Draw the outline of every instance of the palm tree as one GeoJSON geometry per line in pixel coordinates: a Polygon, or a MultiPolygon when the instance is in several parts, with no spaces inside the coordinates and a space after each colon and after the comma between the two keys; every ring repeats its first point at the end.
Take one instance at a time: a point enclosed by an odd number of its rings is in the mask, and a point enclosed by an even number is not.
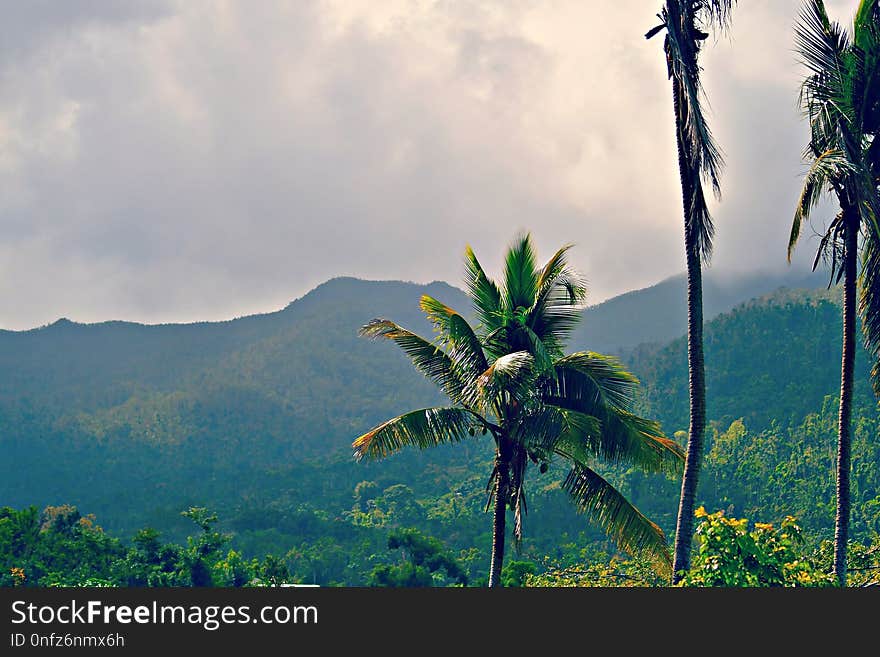
{"type": "MultiPolygon", "coordinates": [[[[839,210],[821,238],[813,269],[823,257],[831,267],[831,282],[843,282],[843,325],[840,397],[839,404],[834,561],[834,572],[841,587],[846,585],[846,553],[850,504],[849,480],[851,431],[850,422],[853,388],[857,299],[857,283],[860,233],[865,232],[862,290],[859,302],[867,344],[877,356],[880,345],[880,284],[877,241],[880,236],[877,227],[880,206],[877,195],[878,143],[875,139],[880,123],[880,18],[876,0],[862,0],[856,12],[852,34],[828,17],[823,0],[808,0],[801,13],[796,28],[797,48],[809,73],[801,87],[800,102],[810,123],[811,135],[804,156],[811,163],[794,216],[788,249],[789,260],[800,235],[802,225],[825,192],[832,192],[837,199],[839,210]]],[[[875,386],[879,377],[875,364],[875,386]]]]}
{"type": "Polygon", "coordinates": [[[690,418],[685,462],[675,536],[673,578],[677,582],[689,567],[695,502],[705,427],[705,382],[703,349],[702,266],[711,256],[714,229],[703,189],[703,180],[709,180],[716,196],[720,198],[719,176],[722,163],[722,158],[713,138],[701,106],[702,89],[698,59],[702,43],[709,35],[704,29],[725,28],[728,24],[734,0],[667,0],[658,16],[662,22],[644,35],[649,39],[665,29],[664,51],[666,55],[668,76],[672,83],[677,148],[683,207],[687,274],[689,401],[690,418]]]}
{"type": "Polygon", "coordinates": [[[386,421],[354,440],[355,457],[384,457],[410,445],[425,448],[489,434],[495,445],[494,468],[489,478],[490,504],[494,501],[493,534],[489,587],[499,586],[505,548],[507,508],[513,511],[515,541],[521,541],[523,516],[526,510],[525,481],[528,463],[538,464],[543,474],[554,457],[571,465],[563,486],[583,512],[587,512],[621,547],[631,552],[644,551],[668,571],[671,562],[663,533],[594,469],[594,460],[633,464],[652,472],[677,472],[683,456],[681,449],[663,435],[658,423],[633,414],[633,394],[639,382],[615,359],[588,351],[564,355],[564,344],[578,320],[586,294],[584,281],[565,261],[569,245],[562,248],[541,268],[537,267],[529,235],[518,238],[506,253],[504,279],[500,286],[488,278],[470,247],[466,248],[466,286],[479,324],[474,329],[461,314],[427,295],[421,298],[421,308],[440,334],[436,342],[429,341],[386,319],[374,319],[360,330],[362,336],[389,339],[403,349],[418,370],[439,386],[452,402],[450,406],[415,410],[386,421]]]}

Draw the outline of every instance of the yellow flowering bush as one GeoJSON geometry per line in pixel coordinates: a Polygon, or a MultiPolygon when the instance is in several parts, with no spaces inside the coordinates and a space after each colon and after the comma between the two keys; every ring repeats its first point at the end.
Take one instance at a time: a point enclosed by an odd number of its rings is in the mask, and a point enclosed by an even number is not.
{"type": "Polygon", "coordinates": [[[10,569],[13,585],[14,586],[20,586],[24,584],[27,578],[25,573],[23,569],[19,567],[13,567],[10,569]]]}
{"type": "Polygon", "coordinates": [[[695,513],[698,523],[695,532],[696,545],[690,570],[682,580],[682,586],[709,587],[761,587],[778,586],[803,587],[834,586],[834,577],[819,567],[811,555],[806,555],[802,530],[793,517],[788,516],[777,527],[769,523],[755,522],[750,530],[748,519],[727,518],[723,511],[710,514],[701,506],[695,513]]]}

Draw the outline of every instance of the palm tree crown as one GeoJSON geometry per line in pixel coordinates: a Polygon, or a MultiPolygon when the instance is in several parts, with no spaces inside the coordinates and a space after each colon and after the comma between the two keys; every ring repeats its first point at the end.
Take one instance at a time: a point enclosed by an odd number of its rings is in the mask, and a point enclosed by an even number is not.
{"type": "Polygon", "coordinates": [[[675,535],[674,577],[676,581],[689,569],[695,502],[701,464],[705,423],[705,373],[703,349],[702,267],[711,257],[714,228],[703,188],[704,179],[710,182],[716,197],[720,198],[719,174],[722,164],[722,157],[709,128],[702,107],[702,88],[698,58],[703,42],[709,37],[708,29],[724,29],[728,25],[734,0],[666,0],[658,16],[661,22],[645,35],[648,40],[665,29],[664,51],[666,56],[668,76],[672,83],[678,162],[682,197],[687,275],[689,403],[689,422],[687,448],[675,535]]]}
{"type": "Polygon", "coordinates": [[[873,139],[880,128],[880,11],[876,0],[862,0],[855,15],[852,35],[841,25],[830,20],[822,0],[809,0],[802,11],[796,29],[797,48],[809,73],[800,89],[800,103],[810,124],[810,138],[803,156],[810,163],[793,220],[788,249],[789,259],[800,236],[803,223],[809,220],[812,211],[825,193],[833,193],[841,204],[841,211],[829,224],[821,240],[814,267],[823,256],[832,268],[832,280],[839,281],[843,274],[841,267],[846,255],[843,234],[846,228],[843,210],[849,207],[855,211],[854,219],[876,235],[880,210],[877,193],[878,176],[880,172],[880,144],[873,139]]]}
{"type": "Polygon", "coordinates": [[[867,346],[876,359],[873,372],[876,390],[880,393],[880,372],[876,360],[880,352],[880,245],[878,183],[878,144],[875,138],[880,122],[880,16],[876,0],[862,0],[855,14],[852,33],[829,19],[823,0],[807,0],[796,27],[797,48],[809,73],[801,87],[801,104],[810,123],[810,138],[804,154],[810,165],[793,219],[789,242],[789,259],[806,221],[825,192],[834,193],[840,210],[827,227],[817,251],[814,268],[822,257],[830,264],[832,282],[843,280],[843,327],[836,477],[836,507],[834,553],[834,571],[841,586],[846,586],[846,558],[850,501],[849,481],[850,471],[851,414],[855,352],[856,301],[860,235],[862,239],[861,293],[858,302],[867,346]]]}
{"type": "Polygon", "coordinates": [[[855,230],[862,233],[862,262],[859,307],[866,346],[873,357],[872,375],[875,391],[880,395],[880,240],[880,201],[877,190],[880,183],[880,141],[875,138],[880,130],[880,7],[877,0],[862,0],[856,10],[851,33],[841,25],[829,19],[823,1],[812,0],[804,6],[796,31],[798,49],[809,74],[802,84],[800,101],[810,125],[810,139],[803,155],[810,164],[795,213],[789,243],[789,260],[800,235],[802,227],[824,194],[835,194],[840,204],[840,211],[826,228],[817,251],[814,268],[821,257],[830,265],[832,282],[840,282],[846,254],[844,235],[844,210],[849,207],[854,221],[860,224],[855,230]]]}
{"type": "Polygon", "coordinates": [[[499,285],[488,277],[469,246],[465,258],[465,283],[477,321],[475,328],[459,313],[434,298],[423,295],[420,306],[439,334],[432,342],[386,319],[373,320],[359,331],[365,336],[392,340],[409,356],[416,368],[445,391],[452,404],[447,407],[416,410],[384,422],[353,442],[356,457],[384,457],[410,444],[422,448],[488,434],[495,443],[496,456],[489,489],[496,506],[490,586],[498,584],[503,555],[506,509],[514,511],[514,537],[520,541],[526,504],[525,475],[529,462],[540,464],[542,473],[553,458],[567,460],[571,469],[563,485],[582,511],[588,512],[626,551],[645,551],[667,567],[670,561],[663,532],[593,469],[595,461],[630,463],[652,472],[677,472],[682,459],[681,447],[664,437],[658,424],[633,414],[633,394],[639,382],[613,358],[586,351],[564,355],[565,344],[580,316],[586,293],[584,281],[566,262],[569,245],[562,248],[542,267],[538,267],[528,234],[517,239],[506,254],[503,282],[499,285]]]}
{"type": "Polygon", "coordinates": [[[666,54],[668,75],[676,87],[676,118],[679,146],[682,151],[681,174],[684,194],[686,242],[698,255],[700,262],[705,263],[711,258],[714,228],[703,189],[703,179],[710,183],[716,196],[720,197],[720,171],[724,162],[704,114],[702,101],[703,93],[698,57],[703,43],[709,36],[707,29],[724,29],[728,26],[734,0],[667,0],[658,15],[661,23],[645,33],[648,40],[665,29],[664,50],[666,54]]]}

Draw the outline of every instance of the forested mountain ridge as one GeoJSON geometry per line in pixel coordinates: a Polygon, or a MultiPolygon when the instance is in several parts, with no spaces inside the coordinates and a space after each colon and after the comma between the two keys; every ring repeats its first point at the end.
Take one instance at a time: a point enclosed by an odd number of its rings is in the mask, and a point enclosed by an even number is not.
{"type": "MultiPolygon", "coordinates": [[[[178,538],[192,526],[179,512],[193,505],[217,509],[237,548],[252,554],[287,554],[293,572],[323,582],[362,582],[372,566],[364,555],[380,553],[393,527],[417,527],[467,555],[464,564],[484,568],[489,540],[484,516],[486,463],[492,457],[489,442],[478,437],[454,449],[404,453],[381,463],[353,462],[350,441],[379,421],[403,411],[440,402],[441,397],[392,346],[357,338],[357,328],[374,317],[386,316],[425,335],[432,335],[418,308],[418,297],[426,292],[465,312],[468,308],[462,292],[450,286],[334,279],[277,313],[219,323],[149,327],[120,323],[83,326],[64,321],[32,332],[0,334],[0,485],[0,505],[25,506],[70,503],[98,517],[107,530],[125,536],[148,524],[178,538]]],[[[787,513],[807,516],[807,530],[826,534],[834,518],[816,499],[830,499],[834,405],[824,398],[838,392],[834,365],[839,359],[838,290],[812,292],[788,290],[748,303],[707,323],[707,371],[709,375],[709,415],[722,439],[710,438],[703,489],[706,506],[747,510],[757,519],[775,521],[787,513]]],[[[530,506],[541,511],[529,516],[524,555],[565,561],[608,545],[568,504],[558,489],[563,473],[553,468],[532,483],[530,506]]],[[[642,346],[623,355],[645,384],[645,405],[670,434],[683,427],[681,405],[686,393],[686,371],[681,339],[664,346],[642,346]]],[[[854,462],[858,467],[853,527],[857,535],[880,528],[880,451],[875,447],[876,413],[862,357],[857,378],[860,392],[854,462]]],[[[609,473],[639,508],[669,532],[674,519],[676,482],[633,472],[609,473]]],[[[571,350],[589,348],[577,334],[571,350]]]]}
{"type": "MultiPolygon", "coordinates": [[[[765,427],[774,422],[785,426],[799,422],[808,414],[821,408],[825,395],[837,393],[839,374],[834,367],[840,360],[841,290],[837,287],[831,289],[795,290],[784,288],[745,303],[707,323],[704,338],[707,368],[708,418],[724,425],[740,417],[750,426],[765,427]]],[[[686,429],[688,410],[687,393],[686,342],[683,337],[664,345],[641,345],[623,355],[624,360],[643,379],[645,396],[653,415],[662,421],[668,432],[686,429]]],[[[876,403],[870,388],[868,357],[861,347],[856,357],[855,402],[857,408],[870,410],[876,403]]]]}
{"type": "MultiPolygon", "coordinates": [[[[286,411],[311,423],[315,405],[322,406],[319,416],[334,418],[337,411],[323,403],[334,399],[349,374],[380,366],[379,377],[391,373],[382,359],[393,351],[388,345],[372,345],[356,336],[357,327],[376,316],[387,316],[430,337],[431,329],[416,306],[420,295],[427,292],[465,313],[470,307],[462,291],[440,282],[425,286],[396,282],[372,282],[340,277],[323,284],[280,311],[226,321],[185,324],[147,325],[116,321],[83,325],[64,319],[42,328],[20,332],[0,331],[0,407],[16,426],[34,419],[83,427],[103,438],[109,426],[130,422],[131,438],[154,442],[180,442],[186,426],[162,424],[160,406],[186,415],[191,410],[204,408],[211,415],[236,404],[252,422],[258,409],[268,418],[286,411]],[[314,356],[326,350],[346,356],[330,366],[314,356]]],[[[679,320],[670,296],[684,297],[677,277],[587,309],[580,327],[572,339],[572,348],[601,351],[614,340],[625,346],[630,337],[622,337],[636,325],[646,341],[661,342],[666,326],[679,320]]],[[[377,404],[371,395],[380,394],[387,401],[391,395],[414,393],[413,401],[436,399],[434,390],[406,367],[404,358],[397,354],[390,361],[398,368],[381,382],[405,382],[396,391],[360,388],[357,395],[345,395],[346,414],[354,404],[366,413],[377,404]]],[[[733,286],[740,295],[764,287],[779,279],[750,280],[733,286]]],[[[722,308],[724,298],[711,302],[722,308]]]]}
{"type": "Polygon", "coordinates": [[[417,305],[419,296],[427,291],[452,304],[462,293],[440,282],[427,286],[334,279],[277,313],[221,323],[148,327],[115,323],[83,326],[64,321],[36,331],[2,336],[0,363],[9,376],[0,387],[4,448],[9,451],[1,499],[20,504],[65,499],[101,513],[108,527],[128,529],[151,517],[152,509],[134,503],[122,514],[114,505],[132,495],[143,496],[149,505],[176,504],[181,498],[213,501],[250,494],[278,495],[268,471],[305,467],[315,457],[323,464],[336,459],[349,469],[351,436],[400,405],[424,405],[440,399],[432,386],[410,370],[405,358],[386,345],[376,345],[357,337],[357,328],[385,308],[419,330],[429,331],[417,305]]]}
{"type": "MultiPolygon", "coordinates": [[[[644,343],[665,343],[684,335],[686,331],[686,277],[682,274],[664,280],[650,287],[625,293],[586,309],[583,322],[576,332],[573,341],[579,346],[600,352],[617,354],[628,351],[644,343]]],[[[731,275],[711,269],[706,270],[703,281],[704,301],[704,320],[708,321],[744,302],[768,294],[781,287],[792,289],[812,289],[824,287],[828,277],[823,273],[815,273],[793,268],[780,273],[771,274],[761,272],[731,275]]]]}
{"type": "Polygon", "coordinates": [[[115,321],[82,325],[65,319],[35,330],[16,332],[0,331],[0,395],[25,395],[59,409],[89,410],[111,406],[118,400],[126,401],[133,385],[159,392],[177,390],[180,386],[242,351],[259,349],[259,345],[295,331],[303,339],[315,321],[326,323],[326,330],[349,334],[352,345],[361,343],[356,338],[357,327],[376,313],[396,312],[425,330],[428,326],[417,309],[419,295],[426,292],[463,304],[463,293],[441,282],[423,286],[399,282],[373,282],[347,278],[331,279],[280,311],[219,322],[152,325],[115,321]]]}

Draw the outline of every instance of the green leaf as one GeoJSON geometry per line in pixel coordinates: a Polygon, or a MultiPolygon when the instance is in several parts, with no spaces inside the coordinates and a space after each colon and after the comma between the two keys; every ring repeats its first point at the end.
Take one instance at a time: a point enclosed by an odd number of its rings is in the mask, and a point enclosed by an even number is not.
{"type": "Polygon", "coordinates": [[[500,291],[497,286],[484,272],[471,247],[467,245],[465,253],[465,284],[469,295],[473,303],[475,312],[486,334],[496,329],[501,325],[503,316],[503,306],[500,291]]]}
{"type": "Polygon", "coordinates": [[[454,361],[438,346],[387,319],[374,319],[360,329],[359,335],[375,339],[387,339],[393,341],[407,354],[417,370],[434,382],[453,400],[459,401],[465,384],[457,373],[454,361]]]}
{"type": "Polygon", "coordinates": [[[454,408],[429,408],[413,411],[386,421],[357,438],[353,443],[356,458],[382,458],[398,451],[406,446],[415,446],[423,449],[446,443],[458,442],[468,436],[468,429],[476,422],[485,424],[480,416],[465,409],[454,408]]]}
{"type": "Polygon", "coordinates": [[[529,234],[524,234],[517,238],[507,253],[505,260],[504,291],[504,297],[505,309],[512,314],[519,308],[530,308],[534,303],[538,289],[538,275],[534,253],[529,234]]]}
{"type": "Polygon", "coordinates": [[[685,456],[680,446],[664,436],[661,428],[657,422],[639,417],[632,413],[633,397],[638,380],[624,369],[616,359],[589,352],[580,352],[561,359],[556,363],[557,379],[544,381],[542,398],[546,404],[594,418],[601,423],[601,432],[569,432],[569,440],[581,440],[583,450],[613,463],[622,462],[631,463],[651,472],[679,473],[685,456]]]}
{"type": "Polygon", "coordinates": [[[559,383],[549,387],[550,395],[584,402],[588,408],[595,404],[603,405],[615,409],[628,411],[632,409],[639,380],[625,369],[618,359],[593,352],[587,351],[570,354],[559,359],[554,364],[559,383]]]}
{"type": "Polygon", "coordinates": [[[470,390],[465,392],[465,399],[468,406],[472,405],[487,410],[498,404],[503,394],[518,400],[522,402],[528,396],[534,381],[534,358],[528,351],[519,351],[499,357],[477,380],[476,386],[470,390]]]}
{"type": "Polygon", "coordinates": [[[569,473],[563,484],[563,489],[570,495],[580,511],[587,514],[623,549],[632,555],[644,554],[652,559],[666,574],[670,574],[672,563],[665,536],[661,529],[635,508],[625,497],[603,478],[584,464],[577,464],[569,473]]]}
{"type": "Polygon", "coordinates": [[[581,318],[586,294],[586,284],[582,276],[569,267],[565,256],[572,245],[567,245],[556,252],[543,268],[537,282],[537,293],[528,314],[527,325],[541,341],[549,353],[557,356],[562,354],[564,345],[581,318]]]}
{"type": "Polygon", "coordinates": [[[440,332],[440,338],[447,350],[449,356],[459,370],[459,378],[465,381],[472,381],[488,367],[487,361],[480,340],[468,322],[456,311],[428,295],[422,295],[420,302],[420,307],[429,319],[440,332]]]}

